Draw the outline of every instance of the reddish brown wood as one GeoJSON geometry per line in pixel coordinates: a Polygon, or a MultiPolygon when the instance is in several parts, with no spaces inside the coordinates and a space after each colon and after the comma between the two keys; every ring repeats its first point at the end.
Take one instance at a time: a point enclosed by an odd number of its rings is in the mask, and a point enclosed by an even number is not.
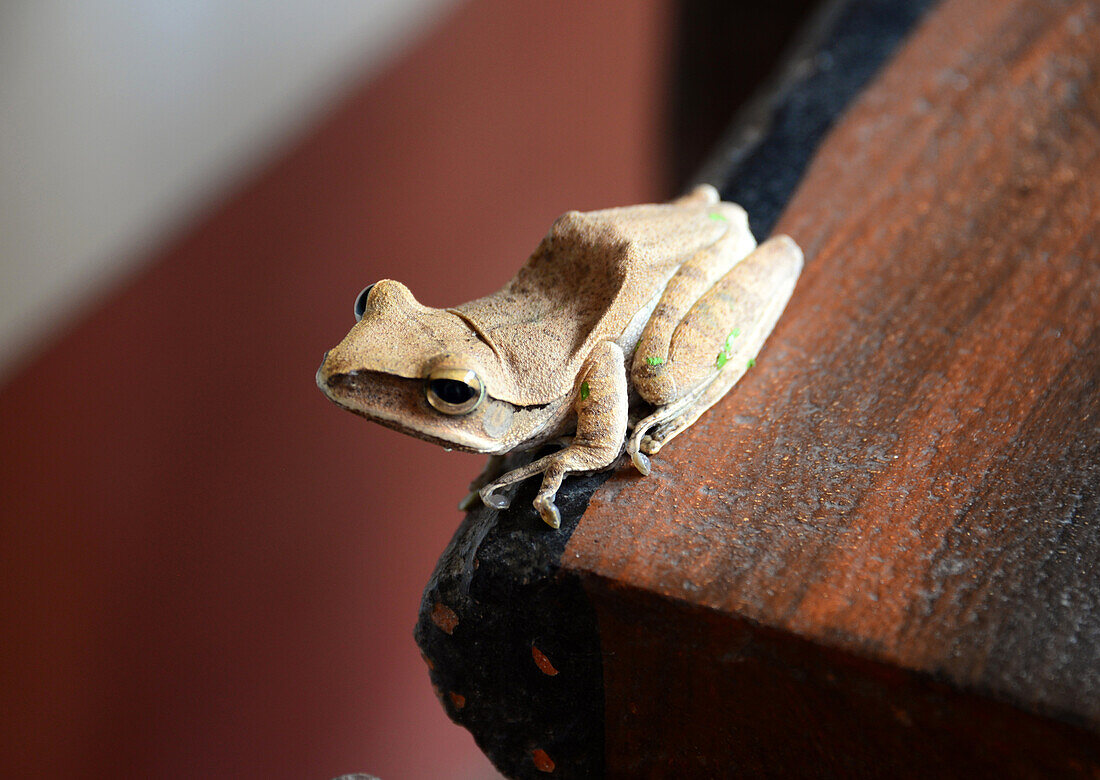
{"type": "Polygon", "coordinates": [[[1100,8],[1093,2],[947,0],[936,10],[826,141],[778,228],[799,240],[810,260],[793,300],[754,369],[728,397],[656,458],[653,476],[643,479],[626,469],[600,489],[568,545],[563,565],[582,578],[598,612],[604,656],[608,766],[618,771],[826,767],[841,772],[881,769],[1100,772],[1100,110],[1100,8]],[[917,760],[922,745],[939,758],[917,760]]]}

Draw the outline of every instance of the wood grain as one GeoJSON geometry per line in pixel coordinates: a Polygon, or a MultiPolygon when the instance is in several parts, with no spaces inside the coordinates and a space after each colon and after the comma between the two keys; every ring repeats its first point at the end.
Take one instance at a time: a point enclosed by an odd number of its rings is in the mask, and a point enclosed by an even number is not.
{"type": "MultiPolygon", "coordinates": [[[[837,727],[872,728],[875,739],[837,772],[866,770],[909,734],[962,759],[951,766],[1100,772],[1100,319],[1100,8],[1093,2],[947,0],[929,18],[828,138],[777,228],[800,241],[809,262],[786,313],[752,371],[727,398],[660,454],[648,479],[623,470],[598,491],[564,552],[563,567],[581,578],[596,609],[604,658],[608,766],[651,770],[674,754],[661,751],[662,724],[685,723],[692,734],[720,733],[731,756],[758,751],[759,767],[777,766],[775,730],[783,728],[806,760],[839,760],[827,744],[837,727]],[[696,690],[737,690],[755,671],[738,648],[766,642],[786,688],[750,696],[751,721],[716,726],[709,696],[639,697],[638,680],[654,674],[696,690]],[[849,677],[844,698],[820,695],[841,667],[849,677]],[[674,672],[653,662],[680,658],[674,672]],[[643,728],[648,755],[636,755],[643,728]]],[[[703,746],[680,770],[707,766],[703,746]]]]}
{"type": "MultiPolygon", "coordinates": [[[[550,765],[555,777],[602,777],[618,769],[605,765],[603,655],[595,612],[578,579],[560,570],[565,549],[597,487],[612,476],[608,471],[566,480],[556,498],[563,519],[559,531],[550,530],[531,506],[538,481],[522,484],[509,509],[474,508],[457,530],[425,588],[416,635],[443,707],[454,721],[467,728],[496,766],[509,777],[543,777],[550,765]]],[[[780,76],[763,90],[714,161],[728,198],[752,204],[750,219],[758,235],[766,235],[791,196],[828,129],[881,68],[928,7],[931,0],[832,0],[799,37],[800,43],[787,57],[780,76]]],[[[783,11],[776,6],[751,8],[754,24],[783,11]]],[[[611,670],[631,671],[624,664],[611,670]]]]}

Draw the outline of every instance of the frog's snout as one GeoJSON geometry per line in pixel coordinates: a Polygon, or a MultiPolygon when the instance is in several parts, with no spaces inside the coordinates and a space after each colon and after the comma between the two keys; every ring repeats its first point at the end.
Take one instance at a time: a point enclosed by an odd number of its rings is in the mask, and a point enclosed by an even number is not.
{"type": "Polygon", "coordinates": [[[338,402],[337,398],[356,394],[362,391],[364,379],[356,368],[344,358],[344,354],[337,347],[325,352],[321,363],[316,372],[316,382],[318,387],[331,399],[338,402]]]}
{"type": "Polygon", "coordinates": [[[331,387],[332,381],[338,374],[330,363],[329,358],[331,350],[327,350],[323,355],[322,360],[317,370],[315,377],[317,386],[327,395],[331,396],[331,387]]]}
{"type": "Polygon", "coordinates": [[[323,388],[325,384],[332,385],[341,380],[357,374],[354,363],[350,361],[345,353],[337,347],[325,351],[320,365],[317,371],[317,381],[323,388]]]}

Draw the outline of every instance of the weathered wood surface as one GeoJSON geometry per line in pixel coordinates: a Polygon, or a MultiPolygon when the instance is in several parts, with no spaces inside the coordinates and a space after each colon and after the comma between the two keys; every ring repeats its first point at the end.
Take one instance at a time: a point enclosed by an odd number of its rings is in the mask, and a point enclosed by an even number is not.
{"type": "MultiPolygon", "coordinates": [[[[654,458],[654,473],[643,479],[631,471],[567,480],[560,495],[563,529],[549,532],[529,506],[536,484],[524,485],[506,513],[477,509],[456,533],[425,593],[417,634],[445,708],[511,776],[755,776],[971,776],[1100,775],[1100,90],[1100,4],[1077,0],[944,0],[828,137],[777,227],[800,241],[809,261],[789,308],[752,371],[727,398],[654,458]]],[[[785,95],[753,152],[738,154],[723,194],[750,205],[755,230],[766,234],[837,109],[891,49],[889,33],[869,34],[888,6],[904,16],[905,4],[851,0],[842,18],[854,23],[785,95]]]]}
{"type": "MultiPolygon", "coordinates": [[[[513,777],[540,777],[550,767],[558,777],[604,777],[604,709],[602,650],[594,611],[577,578],[560,571],[565,547],[596,488],[611,476],[605,472],[566,480],[557,497],[563,525],[552,534],[530,506],[538,480],[522,486],[507,512],[481,507],[469,513],[442,556],[426,588],[416,634],[442,705],[453,720],[467,728],[502,772],[513,777]]],[[[736,188],[736,198],[751,203],[754,229],[760,236],[769,233],[830,125],[888,59],[927,7],[931,0],[830,0],[815,21],[805,30],[778,77],[747,113],[712,164],[716,180],[736,188]]],[[[775,8],[759,8],[767,17],[775,8]]]]}
{"type": "Polygon", "coordinates": [[[625,468],[598,490],[565,549],[562,569],[579,577],[596,609],[604,672],[606,758],[611,774],[806,770],[815,767],[838,774],[920,773],[1100,773],[1100,6],[1096,2],[945,0],[824,143],[777,229],[796,237],[810,260],[786,313],[754,368],[727,398],[654,459],[654,473],[644,480],[625,468]]]}

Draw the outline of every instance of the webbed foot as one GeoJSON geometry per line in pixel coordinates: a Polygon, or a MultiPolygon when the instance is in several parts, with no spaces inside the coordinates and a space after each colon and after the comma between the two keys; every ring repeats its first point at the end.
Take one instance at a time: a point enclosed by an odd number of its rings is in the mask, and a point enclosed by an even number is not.
{"type": "Polygon", "coordinates": [[[708,388],[704,386],[675,403],[660,407],[652,414],[637,423],[627,439],[626,450],[633,464],[642,475],[647,476],[651,473],[651,463],[648,456],[657,454],[671,439],[691,425],[706,407],[698,407],[696,399],[708,388]]]}
{"type": "MultiPolygon", "coordinates": [[[[544,482],[544,487],[535,498],[533,505],[544,522],[552,528],[559,529],[561,520],[560,513],[554,502],[557,490],[561,480],[559,476],[554,485],[554,480],[548,485],[544,482]]],[[[506,475],[500,480],[484,487],[476,494],[484,504],[499,510],[505,509],[510,506],[510,497],[496,491],[530,474],[519,475],[517,470],[506,475]]]]}

